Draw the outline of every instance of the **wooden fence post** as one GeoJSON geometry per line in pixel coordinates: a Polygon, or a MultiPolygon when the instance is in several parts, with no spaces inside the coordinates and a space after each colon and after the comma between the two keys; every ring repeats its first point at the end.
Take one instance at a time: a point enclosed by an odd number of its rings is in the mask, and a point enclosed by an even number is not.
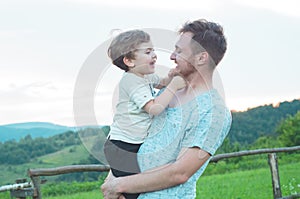
{"type": "Polygon", "coordinates": [[[268,154],[268,160],[271,172],[272,180],[273,189],[273,193],[274,199],[282,198],[281,188],[280,185],[280,181],[278,167],[276,154],[274,153],[270,153],[272,154],[268,154]]]}
{"type": "Polygon", "coordinates": [[[31,177],[34,189],[33,199],[42,199],[42,197],[40,187],[40,177],[38,176],[33,176],[31,177]]]}
{"type": "Polygon", "coordinates": [[[108,165],[73,165],[69,166],[64,166],[55,168],[39,169],[28,169],[28,174],[30,177],[32,181],[34,188],[34,192],[33,199],[40,199],[42,198],[41,185],[43,182],[41,182],[40,176],[50,176],[63,174],[77,172],[86,172],[90,171],[105,172],[103,171],[108,172],[110,168],[108,165]]]}

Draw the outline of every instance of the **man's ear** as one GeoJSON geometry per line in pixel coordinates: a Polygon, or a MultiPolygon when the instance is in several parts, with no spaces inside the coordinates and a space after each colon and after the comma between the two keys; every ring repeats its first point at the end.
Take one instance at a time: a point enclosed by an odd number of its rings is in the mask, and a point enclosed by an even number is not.
{"type": "Polygon", "coordinates": [[[209,62],[209,54],[206,52],[201,52],[196,55],[196,59],[199,65],[200,64],[201,65],[206,63],[209,62]]]}
{"type": "Polygon", "coordinates": [[[128,66],[130,68],[134,67],[134,62],[132,62],[132,60],[126,57],[124,57],[123,60],[124,64],[128,66]]]}

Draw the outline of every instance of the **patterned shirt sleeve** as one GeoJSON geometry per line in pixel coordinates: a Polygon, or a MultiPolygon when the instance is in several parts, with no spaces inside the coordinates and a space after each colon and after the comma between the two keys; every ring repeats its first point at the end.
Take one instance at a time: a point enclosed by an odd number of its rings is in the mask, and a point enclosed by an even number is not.
{"type": "Polygon", "coordinates": [[[212,156],[220,146],[225,138],[229,130],[231,123],[231,116],[227,108],[222,106],[215,105],[205,111],[200,111],[200,113],[196,119],[192,118],[188,128],[186,128],[184,138],[182,143],[182,147],[198,147],[203,150],[207,152],[212,156]]]}

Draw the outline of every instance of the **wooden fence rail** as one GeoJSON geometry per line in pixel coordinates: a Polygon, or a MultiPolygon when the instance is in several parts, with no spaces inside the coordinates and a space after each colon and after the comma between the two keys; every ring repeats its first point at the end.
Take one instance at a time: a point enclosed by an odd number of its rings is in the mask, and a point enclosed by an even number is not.
{"type": "Polygon", "coordinates": [[[28,170],[28,174],[30,177],[41,176],[50,176],[63,174],[77,172],[105,172],[109,171],[110,167],[107,165],[72,165],[68,166],[65,166],[53,168],[39,169],[30,169],[28,170]]]}
{"type": "MultiPolygon", "coordinates": [[[[300,198],[300,194],[290,196],[282,197],[281,192],[279,176],[277,160],[275,153],[296,151],[300,150],[300,146],[293,146],[295,147],[290,147],[267,149],[260,149],[247,151],[243,151],[216,155],[211,158],[210,162],[217,162],[223,159],[246,156],[251,155],[263,154],[268,153],[269,155],[269,164],[271,172],[272,179],[273,191],[274,199],[291,199],[300,198]]],[[[41,199],[42,197],[40,186],[41,182],[39,176],[50,176],[63,174],[75,172],[104,172],[109,171],[110,167],[106,165],[72,165],[70,166],[66,166],[53,168],[39,169],[29,169],[28,174],[32,181],[34,189],[33,199],[41,199]]]]}
{"type": "Polygon", "coordinates": [[[300,150],[300,146],[295,146],[291,147],[276,148],[266,149],[259,149],[246,151],[232,152],[233,153],[220,154],[216,155],[211,158],[210,162],[217,162],[220,160],[230,158],[239,157],[243,156],[254,155],[268,153],[269,153],[288,152],[300,150]]]}

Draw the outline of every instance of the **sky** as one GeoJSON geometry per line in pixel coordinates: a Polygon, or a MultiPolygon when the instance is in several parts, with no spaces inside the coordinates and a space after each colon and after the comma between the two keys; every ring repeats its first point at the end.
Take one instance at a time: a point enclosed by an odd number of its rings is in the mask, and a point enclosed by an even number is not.
{"type": "MultiPolygon", "coordinates": [[[[221,1],[213,0],[206,1],[198,0],[173,1],[169,0],[164,1],[154,0],[150,1],[94,0],[29,0],[25,1],[17,0],[4,1],[0,0],[0,125],[14,123],[39,121],[71,126],[77,125],[74,119],[74,92],[76,88],[78,77],[90,55],[99,47],[107,43],[115,33],[117,29],[123,30],[140,28],[175,31],[185,22],[201,18],[216,22],[222,25],[228,42],[228,49],[224,58],[217,68],[225,95],[226,103],[231,110],[243,111],[253,107],[282,102],[300,98],[300,92],[298,80],[300,69],[297,59],[300,54],[300,2],[296,0],[225,0],[221,1]]],[[[98,63],[104,63],[104,72],[98,80],[94,97],[94,110],[97,124],[110,124],[113,116],[113,106],[112,97],[121,74],[120,70],[113,66],[107,67],[105,58],[98,63]]],[[[170,67],[175,64],[168,60],[169,53],[160,51],[158,55],[158,64],[170,67]]]]}

